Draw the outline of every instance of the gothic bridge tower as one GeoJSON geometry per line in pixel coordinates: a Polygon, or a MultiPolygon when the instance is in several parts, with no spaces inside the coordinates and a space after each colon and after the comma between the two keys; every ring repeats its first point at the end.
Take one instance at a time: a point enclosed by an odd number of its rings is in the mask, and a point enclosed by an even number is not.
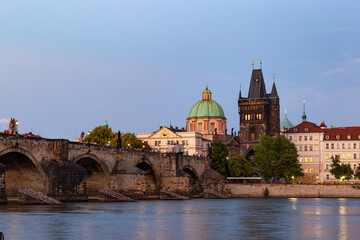
{"type": "Polygon", "coordinates": [[[241,88],[240,90],[238,102],[238,109],[240,117],[240,135],[239,139],[240,143],[240,153],[246,157],[250,155],[255,144],[258,144],[261,136],[265,134],[274,137],[278,136],[280,132],[279,98],[277,92],[274,77],[271,93],[267,95],[266,91],[264,79],[262,71],[262,63],[260,59],[260,69],[254,69],[254,60],[252,64],[253,67],[248,95],[248,97],[242,97],[241,92],[241,88]]]}

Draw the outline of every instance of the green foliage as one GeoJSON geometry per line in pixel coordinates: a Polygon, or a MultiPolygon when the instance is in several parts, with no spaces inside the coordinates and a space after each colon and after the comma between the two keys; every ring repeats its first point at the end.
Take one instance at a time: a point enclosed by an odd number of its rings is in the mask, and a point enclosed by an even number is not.
{"type": "Polygon", "coordinates": [[[292,177],[296,178],[303,175],[302,171],[301,166],[298,162],[297,157],[297,150],[294,144],[289,141],[285,136],[281,135],[274,139],[269,136],[263,135],[260,139],[260,144],[254,146],[254,154],[252,158],[253,162],[258,168],[261,175],[266,181],[274,177],[277,178],[285,178],[287,182],[291,182],[292,177]]]}
{"type": "Polygon", "coordinates": [[[107,127],[101,126],[97,126],[99,127],[94,128],[89,134],[85,136],[84,141],[85,142],[96,143],[101,145],[105,145],[109,143],[110,143],[110,146],[116,146],[117,136],[117,134],[113,132],[112,133],[112,129],[107,127]],[[116,141],[115,139],[116,137],[116,141]]]}
{"type": "Polygon", "coordinates": [[[253,172],[253,168],[250,162],[244,157],[238,154],[234,153],[232,153],[228,164],[229,172],[230,176],[233,177],[248,177],[252,176],[253,172]]]}
{"type": "Polygon", "coordinates": [[[263,196],[265,197],[269,197],[270,192],[269,191],[267,187],[263,190],[263,196]]]}
{"type": "MultiPolygon", "coordinates": [[[[118,136],[118,134],[112,131],[113,130],[109,127],[103,126],[99,126],[95,128],[89,133],[89,134],[85,136],[83,142],[88,143],[96,143],[100,145],[103,145],[110,144],[110,146],[115,147],[117,146],[118,136]]],[[[126,133],[121,135],[122,145],[123,148],[129,147],[138,149],[151,150],[151,149],[147,143],[140,140],[140,139],[136,138],[135,134],[131,133],[126,133]]]]}
{"type": "Polygon", "coordinates": [[[354,172],[353,171],[350,164],[343,164],[345,163],[340,164],[340,157],[339,155],[335,155],[335,158],[333,155],[331,158],[332,161],[330,173],[335,176],[336,179],[347,180],[351,179],[352,176],[354,172]]]}
{"type": "Polygon", "coordinates": [[[150,146],[145,142],[137,138],[136,138],[135,134],[131,133],[126,133],[121,136],[122,144],[123,147],[129,147],[138,149],[151,150],[150,146]]]}
{"type": "Polygon", "coordinates": [[[228,169],[228,165],[226,157],[228,156],[228,152],[226,147],[223,143],[214,141],[212,145],[213,153],[213,164],[212,166],[214,170],[226,177],[229,176],[228,169]]]}

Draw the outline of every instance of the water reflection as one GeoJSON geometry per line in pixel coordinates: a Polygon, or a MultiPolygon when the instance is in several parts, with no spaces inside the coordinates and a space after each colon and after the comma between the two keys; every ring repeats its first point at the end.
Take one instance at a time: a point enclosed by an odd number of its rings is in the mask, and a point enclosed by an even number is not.
{"type": "Polygon", "coordinates": [[[74,203],[61,206],[34,206],[0,205],[0,230],[6,233],[6,239],[129,239],[309,239],[322,239],[326,238],[335,239],[358,239],[360,232],[358,225],[360,218],[360,205],[358,199],[305,199],[291,198],[289,199],[239,199],[217,200],[165,201],[143,201],[132,203],[74,203]]]}

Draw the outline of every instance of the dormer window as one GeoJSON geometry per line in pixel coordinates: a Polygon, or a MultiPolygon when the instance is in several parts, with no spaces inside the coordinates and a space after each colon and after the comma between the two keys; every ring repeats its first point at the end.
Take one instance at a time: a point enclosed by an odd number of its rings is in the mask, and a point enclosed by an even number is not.
{"type": "MultiPolygon", "coordinates": [[[[297,132],[297,128],[296,129],[295,127],[294,132],[297,132]]],[[[359,137],[359,139],[360,139],[360,138],[359,137]]]]}
{"type": "Polygon", "coordinates": [[[336,139],[339,140],[340,139],[340,135],[336,135],[336,139]]]}
{"type": "Polygon", "coordinates": [[[308,132],[308,128],[305,128],[305,132],[308,132]]]}
{"type": "Polygon", "coordinates": [[[351,139],[351,135],[347,135],[347,139],[350,140],[351,139]]]}
{"type": "Polygon", "coordinates": [[[329,135],[327,135],[325,137],[327,141],[329,139],[329,135]]]}

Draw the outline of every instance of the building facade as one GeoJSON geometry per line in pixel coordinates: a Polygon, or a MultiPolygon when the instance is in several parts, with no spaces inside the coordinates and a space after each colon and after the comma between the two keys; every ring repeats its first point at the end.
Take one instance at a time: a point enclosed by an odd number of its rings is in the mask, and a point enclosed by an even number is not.
{"type": "Polygon", "coordinates": [[[242,97],[241,89],[240,91],[238,101],[238,110],[240,117],[240,133],[239,137],[240,145],[240,153],[244,156],[249,156],[252,152],[254,145],[259,143],[260,137],[265,134],[274,137],[278,136],[280,132],[279,100],[274,80],[271,93],[267,95],[262,69],[253,69],[250,82],[249,92],[247,97],[242,97]]]}
{"type": "Polygon", "coordinates": [[[148,143],[152,150],[164,153],[169,152],[182,152],[186,155],[200,155],[207,156],[208,147],[211,143],[211,141],[203,138],[202,133],[196,132],[188,132],[183,129],[173,128],[171,127],[169,128],[161,126],[160,129],[152,133],[145,133],[137,134],[137,138],[143,141],[148,143]]]}

